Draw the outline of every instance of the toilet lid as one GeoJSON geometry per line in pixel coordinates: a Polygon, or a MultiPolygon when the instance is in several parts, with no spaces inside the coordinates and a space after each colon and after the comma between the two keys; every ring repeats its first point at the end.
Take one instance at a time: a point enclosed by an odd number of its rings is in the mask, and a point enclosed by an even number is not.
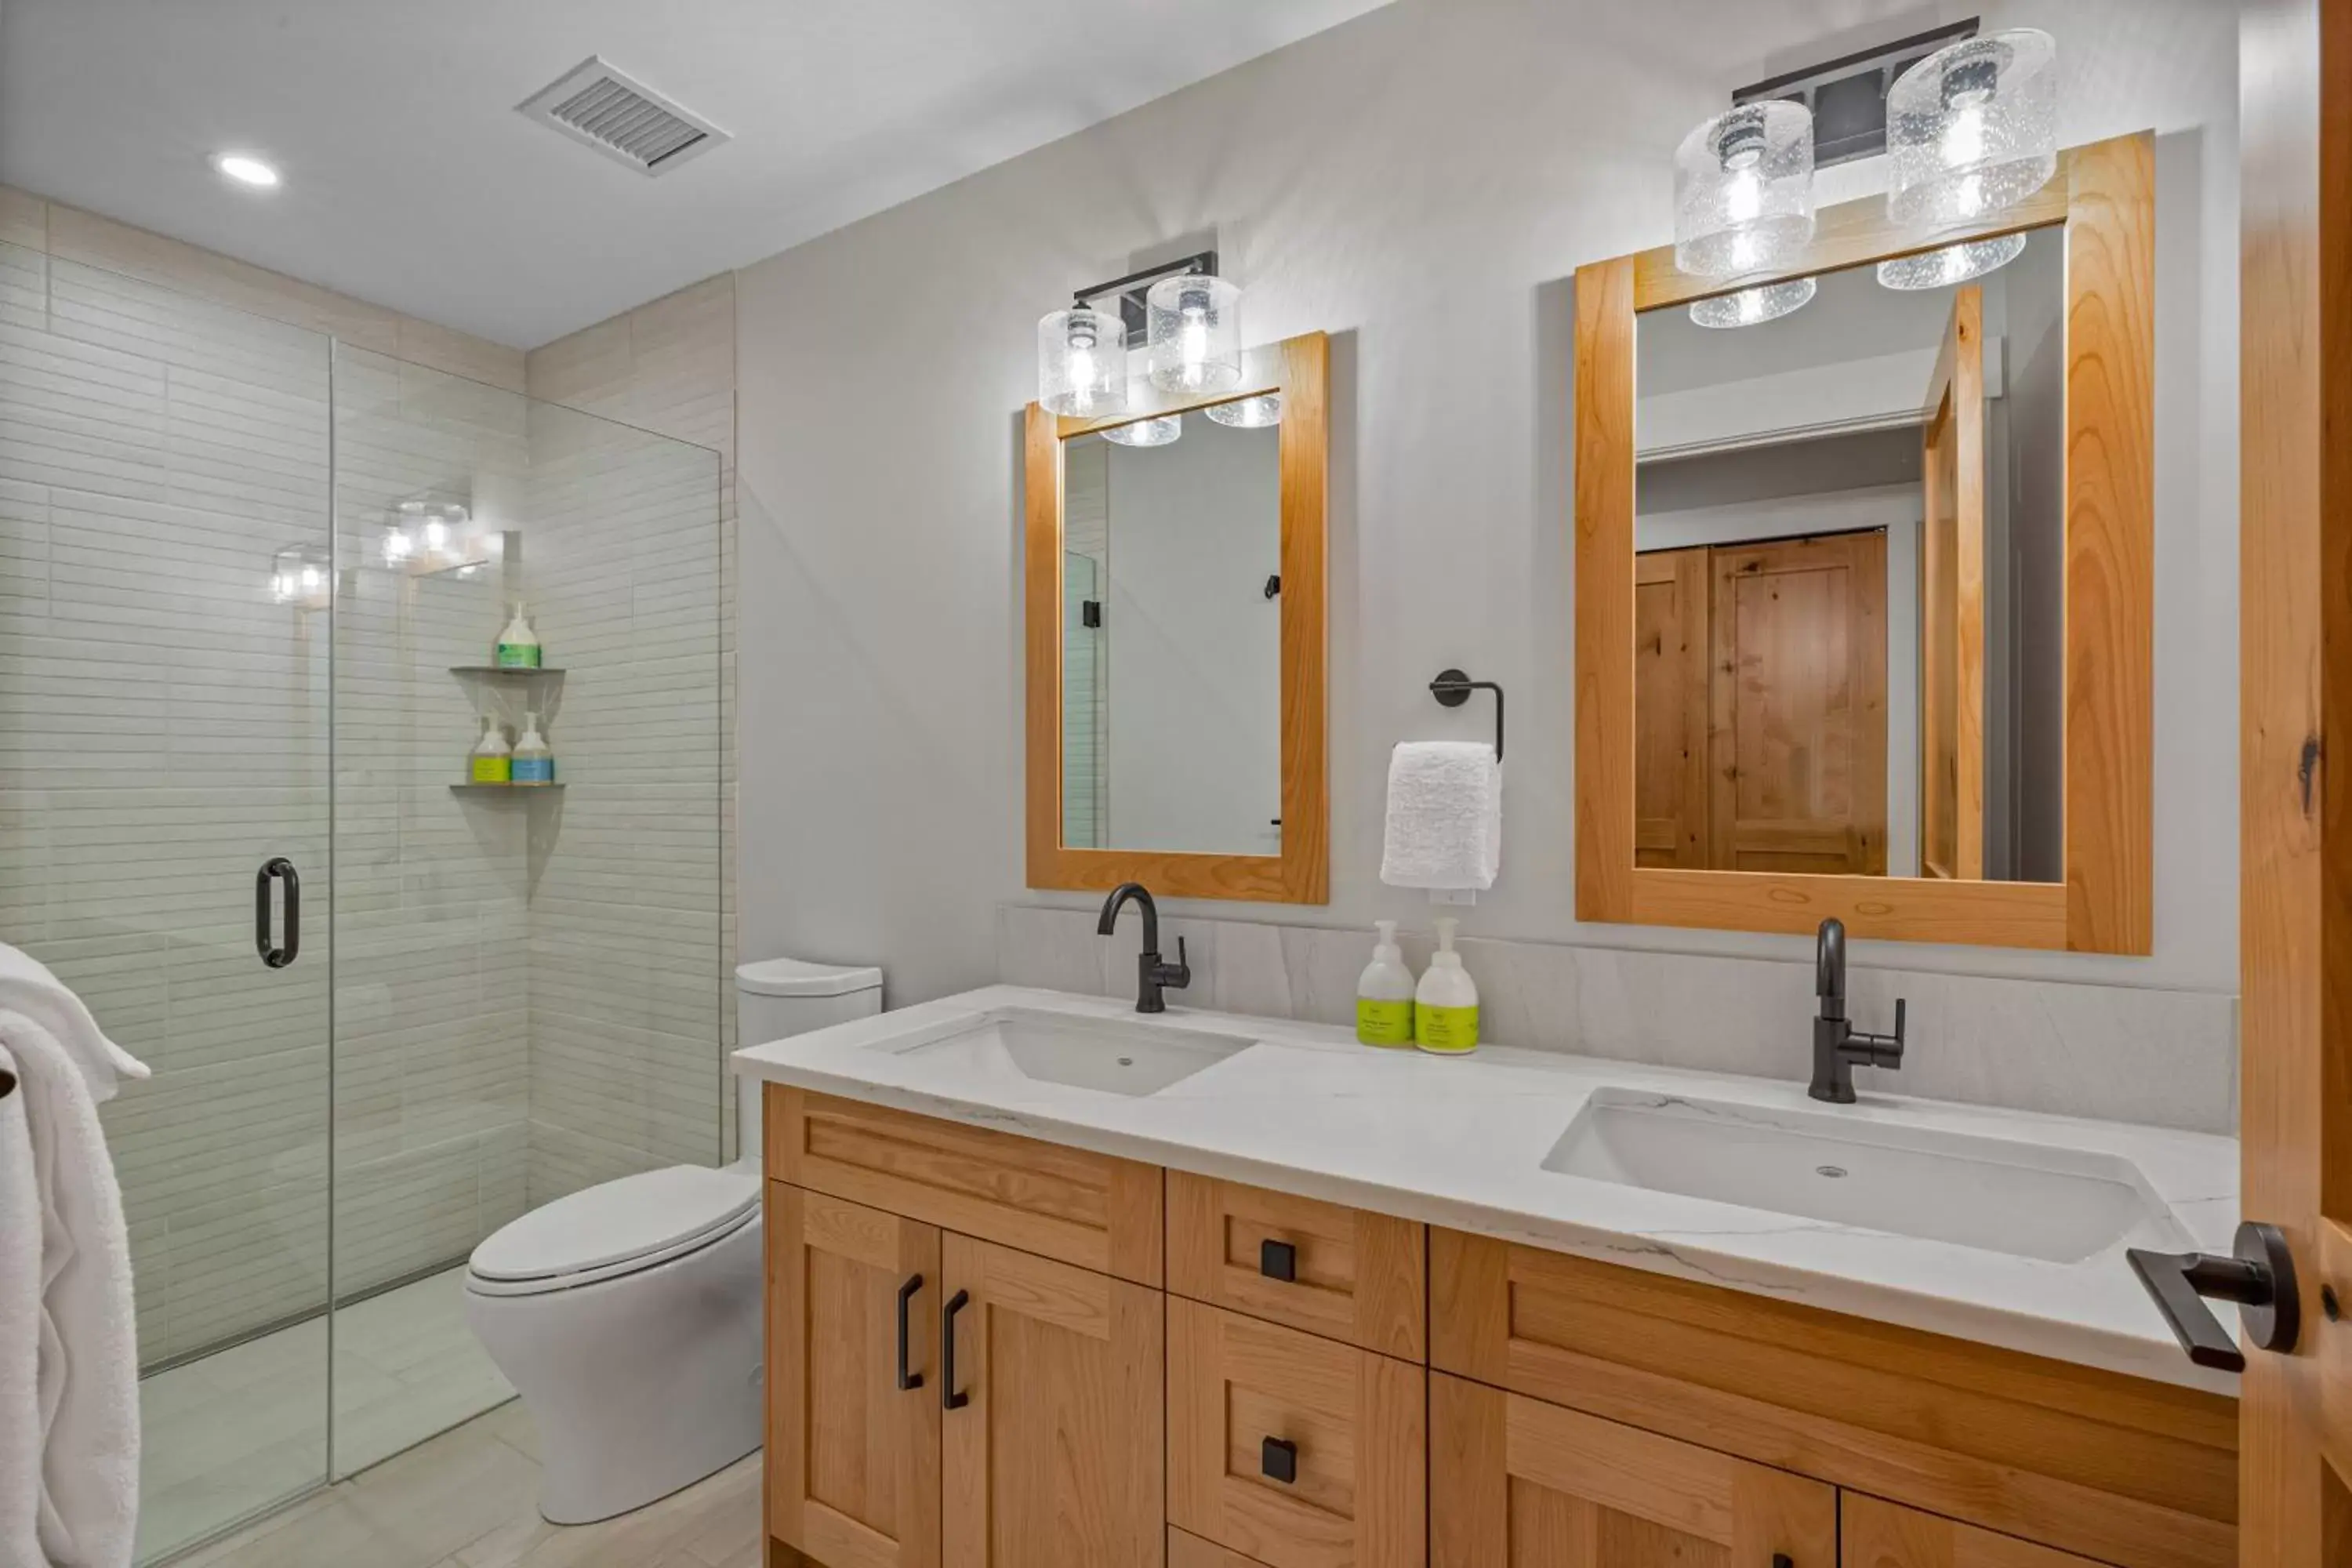
{"type": "Polygon", "coordinates": [[[681,1251],[698,1239],[730,1231],[748,1217],[760,1202],[760,1178],[748,1173],[680,1165],[616,1179],[560,1198],[506,1225],[479,1245],[470,1258],[473,1274],[488,1280],[522,1280],[573,1274],[635,1260],[655,1253],[681,1251]]]}

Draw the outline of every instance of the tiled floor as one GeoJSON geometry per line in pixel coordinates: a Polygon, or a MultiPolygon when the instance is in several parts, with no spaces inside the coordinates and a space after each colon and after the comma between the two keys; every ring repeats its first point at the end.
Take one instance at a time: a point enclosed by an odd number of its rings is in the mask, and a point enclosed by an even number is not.
{"type": "Polygon", "coordinates": [[[756,1453],[709,1479],[635,1512],[600,1524],[567,1528],[550,1525],[537,1516],[536,1436],[522,1405],[512,1403],[398,1456],[238,1536],[183,1560],[173,1568],[760,1568],[760,1457],[756,1453]]]}
{"type": "MultiPolygon", "coordinates": [[[[328,1390],[326,1321],[319,1318],[151,1376],[141,1384],[143,1429],[140,1559],[147,1562],[324,1479],[328,1390]]],[[[462,1319],[462,1270],[452,1269],[360,1302],[342,1310],[335,1336],[336,1466],[345,1475],[358,1470],[510,1399],[513,1391],[493,1367],[462,1319]]]]}

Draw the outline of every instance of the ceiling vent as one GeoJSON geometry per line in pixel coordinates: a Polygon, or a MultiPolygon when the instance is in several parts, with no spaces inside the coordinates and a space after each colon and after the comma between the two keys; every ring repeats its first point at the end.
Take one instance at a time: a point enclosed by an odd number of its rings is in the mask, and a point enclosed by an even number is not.
{"type": "Polygon", "coordinates": [[[725,132],[616,69],[600,58],[593,56],[518,106],[518,111],[650,176],[662,174],[730,139],[725,132]]]}

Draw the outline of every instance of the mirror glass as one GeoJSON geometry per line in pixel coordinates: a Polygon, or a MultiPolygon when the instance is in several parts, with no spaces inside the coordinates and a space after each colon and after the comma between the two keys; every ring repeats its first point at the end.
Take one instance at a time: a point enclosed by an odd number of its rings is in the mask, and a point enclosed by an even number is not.
{"type": "Polygon", "coordinates": [[[1891,288],[1875,263],[1740,297],[1654,310],[1637,318],[1635,592],[1636,861],[1645,867],[2032,881],[2063,880],[2064,549],[2064,232],[2055,226],[2010,237],[1990,256],[1944,253],[1906,264],[1922,288],[1891,288]],[[1965,282],[1942,281],[1969,260],[1999,264],[1965,282]]]}
{"type": "Polygon", "coordinates": [[[1265,856],[1281,854],[1279,399],[1263,395],[1075,437],[1063,442],[1062,762],[1064,847],[1265,856]]]}

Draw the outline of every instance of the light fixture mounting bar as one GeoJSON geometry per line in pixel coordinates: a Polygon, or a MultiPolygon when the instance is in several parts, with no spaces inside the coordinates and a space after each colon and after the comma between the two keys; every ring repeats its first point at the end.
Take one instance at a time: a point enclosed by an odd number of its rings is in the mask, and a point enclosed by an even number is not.
{"type": "Polygon", "coordinates": [[[1972,18],[1774,77],[1737,89],[1731,96],[1735,107],[1761,100],[1784,100],[1804,105],[1814,116],[1814,152],[1817,169],[1874,155],[1886,151],[1886,100],[1889,89],[1905,69],[1939,49],[1979,34],[1981,19],[1972,18]]]}
{"type": "Polygon", "coordinates": [[[1117,295],[1129,348],[1143,347],[1148,338],[1145,298],[1151,284],[1162,279],[1176,276],[1219,276],[1217,251],[1210,249],[1073,290],[1074,303],[1081,308],[1104,296],[1117,295]]]}

